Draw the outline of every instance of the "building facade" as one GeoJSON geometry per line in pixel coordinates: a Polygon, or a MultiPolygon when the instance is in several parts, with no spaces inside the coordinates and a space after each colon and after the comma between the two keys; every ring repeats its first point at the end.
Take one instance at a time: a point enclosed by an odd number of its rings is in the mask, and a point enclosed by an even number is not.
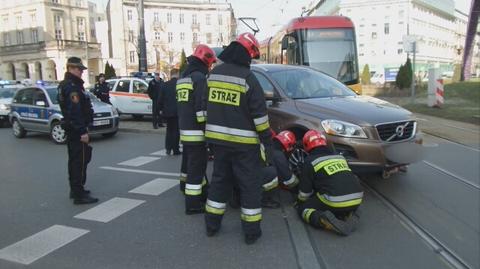
{"type": "MultiPolygon", "coordinates": [[[[211,3],[214,1],[190,0],[184,1],[176,0],[144,0],[144,20],[147,49],[148,72],[159,71],[167,73],[173,68],[179,66],[182,49],[188,57],[198,44],[206,44],[212,47],[220,47],[230,42],[235,35],[236,25],[232,7],[227,3],[211,3]]],[[[102,44],[102,52],[104,56],[115,68],[118,75],[125,75],[138,70],[138,36],[139,30],[137,0],[110,0],[107,5],[107,23],[97,23],[98,27],[104,31],[96,36],[102,44]],[[104,42],[108,42],[108,46],[103,46],[104,42]]]]}
{"type": "Polygon", "coordinates": [[[83,78],[87,84],[93,83],[94,77],[99,71],[101,62],[100,47],[96,40],[95,33],[95,25],[91,23],[93,14],[97,18],[99,14],[89,12],[96,6],[84,0],[18,0],[14,1],[2,1],[3,7],[0,11],[0,75],[1,79],[21,80],[25,79],[38,80],[61,80],[66,69],[66,58],[73,56],[80,57],[89,68],[83,78]]]}
{"type": "MultiPolygon", "coordinates": [[[[406,36],[412,36],[416,41],[417,52],[416,57],[416,72],[425,74],[430,67],[438,67],[442,72],[453,70],[455,64],[461,63],[466,34],[468,16],[455,8],[454,0],[324,0],[317,3],[313,10],[312,15],[342,15],[351,18],[355,25],[356,29],[357,45],[360,67],[368,63],[371,70],[380,71],[388,67],[398,67],[406,61],[407,55],[404,44],[406,36]]],[[[473,73],[480,71],[479,40],[477,36],[474,48],[472,69],[473,73]]]]}

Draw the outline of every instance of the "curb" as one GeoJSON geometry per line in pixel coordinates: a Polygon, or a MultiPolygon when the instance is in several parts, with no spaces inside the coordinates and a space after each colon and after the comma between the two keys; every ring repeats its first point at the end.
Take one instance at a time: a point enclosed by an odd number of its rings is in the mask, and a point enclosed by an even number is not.
{"type": "Polygon", "coordinates": [[[126,128],[120,128],[117,130],[121,132],[136,133],[140,133],[157,134],[165,134],[165,131],[163,130],[156,130],[154,129],[150,130],[144,129],[126,128]]]}

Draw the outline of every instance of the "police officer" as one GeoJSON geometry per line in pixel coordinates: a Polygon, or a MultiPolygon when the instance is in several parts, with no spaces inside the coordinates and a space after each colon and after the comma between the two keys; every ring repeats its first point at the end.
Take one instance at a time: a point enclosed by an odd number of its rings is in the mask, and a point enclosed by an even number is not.
{"type": "Polygon", "coordinates": [[[300,179],[297,209],[299,216],[307,223],[315,227],[333,231],[344,236],[348,235],[355,230],[358,221],[358,217],[355,212],[362,202],[363,196],[363,191],[356,176],[352,172],[349,167],[345,158],[341,155],[334,155],[327,146],[325,136],[316,130],[310,130],[304,135],[303,140],[304,150],[310,154],[305,158],[300,179]]]}
{"type": "Polygon", "coordinates": [[[180,139],[183,145],[184,155],[186,152],[187,166],[185,190],[185,210],[186,214],[204,213],[204,202],[206,198],[206,180],[205,175],[207,163],[207,154],[204,133],[206,115],[205,110],[206,107],[205,98],[207,90],[207,81],[206,77],[212,64],[217,60],[214,51],[206,45],[199,44],[195,49],[194,53],[187,58],[188,65],[181,78],[177,82],[177,100],[179,117],[180,133],[180,139]]]}
{"type": "Polygon", "coordinates": [[[58,101],[64,118],[62,125],[66,132],[67,137],[68,159],[68,170],[70,186],[70,197],[74,199],[74,204],[87,204],[99,202],[97,199],[90,196],[90,191],[84,189],[86,178],[87,164],[91,161],[92,149],[89,145],[89,136],[87,128],[93,121],[93,111],[91,102],[87,97],[83,86],[84,82],[81,78],[83,70],[87,69],[82,63],[81,59],[76,57],[70,57],[67,62],[67,71],[65,74],[64,80],[60,82],[59,87],[58,101]]]}
{"type": "Polygon", "coordinates": [[[147,92],[149,96],[152,101],[152,119],[153,127],[154,129],[158,129],[158,127],[165,127],[162,123],[162,121],[160,113],[160,105],[159,107],[161,91],[164,85],[164,81],[160,78],[160,74],[155,72],[154,79],[150,81],[147,90],[147,92]]]}
{"type": "Polygon", "coordinates": [[[226,206],[226,201],[230,198],[234,177],[240,190],[241,214],[242,226],[247,244],[253,244],[262,235],[260,224],[262,217],[261,209],[262,179],[259,173],[261,167],[259,142],[263,143],[267,153],[267,160],[271,156],[272,146],[272,141],[263,90],[250,69],[251,60],[259,57],[259,43],[251,33],[243,33],[222,52],[218,58],[224,62],[212,70],[208,80],[208,88],[207,121],[205,134],[207,141],[213,146],[214,160],[214,169],[208,196],[205,215],[207,236],[213,236],[219,231],[226,206]]]}
{"type": "Polygon", "coordinates": [[[162,116],[166,123],[166,130],[165,143],[166,153],[169,155],[173,153],[173,155],[178,155],[182,153],[179,150],[179,136],[178,117],[176,95],[176,86],[178,75],[178,70],[174,69],[171,73],[171,79],[165,83],[160,95],[160,107],[162,111],[162,116]]]}
{"type": "Polygon", "coordinates": [[[111,104],[110,99],[109,93],[110,89],[109,89],[108,85],[105,80],[105,75],[102,73],[100,73],[98,78],[98,82],[95,84],[93,92],[97,98],[99,98],[102,102],[106,103],[111,104]]]}

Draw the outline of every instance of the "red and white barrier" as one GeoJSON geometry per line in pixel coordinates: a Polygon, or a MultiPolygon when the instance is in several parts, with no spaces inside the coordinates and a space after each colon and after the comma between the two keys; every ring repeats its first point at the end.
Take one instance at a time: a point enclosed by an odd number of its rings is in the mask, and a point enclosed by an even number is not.
{"type": "Polygon", "coordinates": [[[444,104],[444,90],[443,79],[438,79],[436,80],[435,95],[435,106],[439,107],[444,104]]]}

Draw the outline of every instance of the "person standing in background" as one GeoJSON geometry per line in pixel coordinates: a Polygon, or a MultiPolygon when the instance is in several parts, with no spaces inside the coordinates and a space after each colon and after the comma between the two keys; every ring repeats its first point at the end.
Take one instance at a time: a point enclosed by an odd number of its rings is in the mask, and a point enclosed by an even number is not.
{"type": "Polygon", "coordinates": [[[108,85],[105,80],[105,75],[102,73],[100,73],[98,77],[98,81],[95,85],[93,92],[95,96],[105,103],[111,104],[110,99],[109,93],[110,89],[109,89],[108,85]]]}
{"type": "Polygon", "coordinates": [[[160,108],[159,109],[160,97],[161,93],[164,83],[164,82],[160,77],[160,73],[156,72],[153,80],[150,81],[147,90],[149,96],[152,101],[152,119],[153,127],[154,129],[158,129],[158,127],[164,127],[164,126],[161,121],[160,108]]]}
{"type": "Polygon", "coordinates": [[[173,151],[173,155],[177,155],[181,154],[179,147],[179,141],[180,137],[178,119],[178,115],[176,95],[176,87],[177,79],[179,75],[179,71],[176,69],[171,70],[171,79],[163,84],[164,86],[160,94],[160,108],[162,112],[162,117],[166,122],[166,129],[165,144],[166,152],[169,156],[173,151]]]}

